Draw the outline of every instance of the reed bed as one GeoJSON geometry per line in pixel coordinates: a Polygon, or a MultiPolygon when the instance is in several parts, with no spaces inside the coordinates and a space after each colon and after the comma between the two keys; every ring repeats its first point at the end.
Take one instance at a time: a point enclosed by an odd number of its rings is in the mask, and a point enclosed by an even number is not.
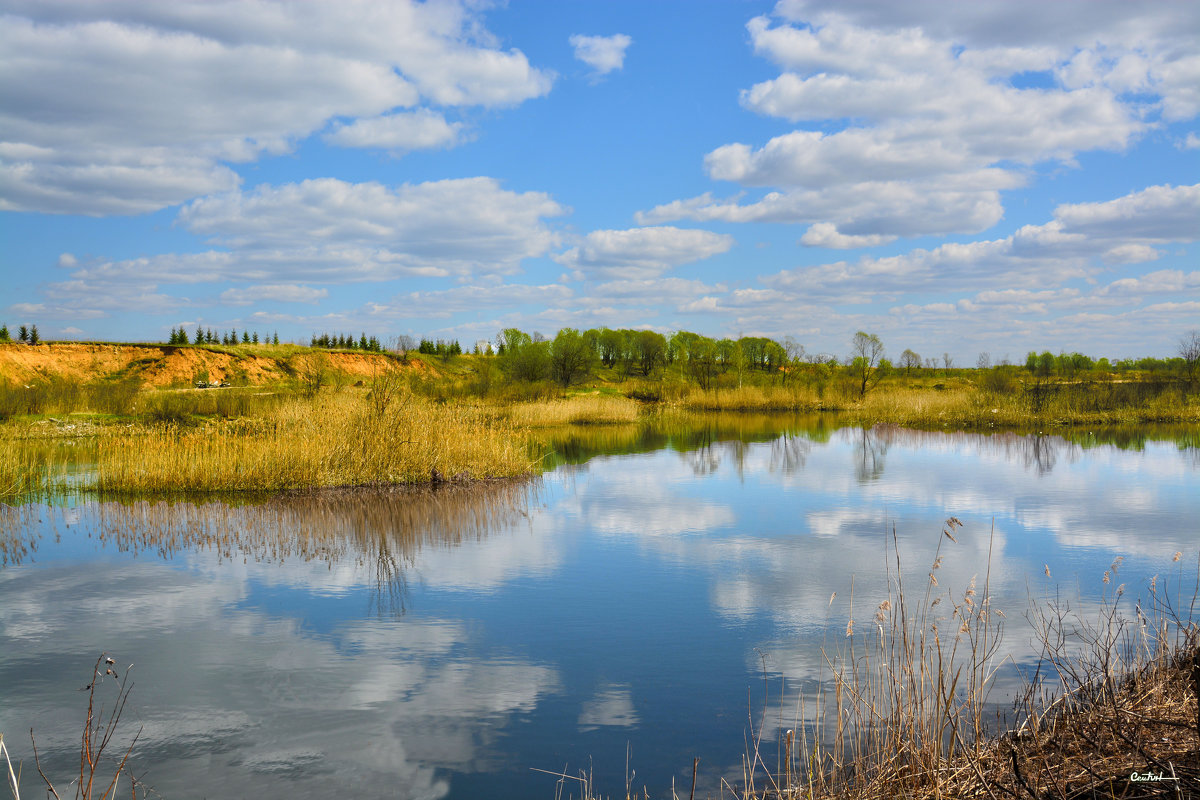
{"type": "Polygon", "coordinates": [[[76,447],[73,441],[33,440],[7,444],[4,449],[4,456],[0,460],[0,499],[37,494],[53,494],[65,490],[71,485],[78,482],[78,470],[82,448],[76,447]]]}
{"type": "Polygon", "coordinates": [[[773,412],[792,411],[812,412],[825,407],[819,395],[813,388],[806,385],[779,386],[746,385],[741,387],[717,388],[708,391],[692,390],[682,397],[676,404],[683,409],[697,412],[728,411],[773,412]]]}
{"type": "Polygon", "coordinates": [[[508,418],[517,426],[534,428],[586,424],[627,424],[637,422],[642,414],[642,405],[630,398],[596,393],[556,399],[514,404],[506,410],[508,418]]]}
{"type": "Polygon", "coordinates": [[[886,384],[844,407],[846,420],[868,425],[886,423],[914,427],[943,427],[973,429],[1003,427],[1056,427],[1096,425],[1138,424],[1173,421],[1193,424],[1200,423],[1200,395],[1183,396],[1177,389],[1136,385],[1102,384],[1094,385],[1072,384],[1018,385],[1010,392],[996,392],[967,384],[937,385],[931,388],[886,384]]]}
{"type": "Polygon", "coordinates": [[[98,442],[94,489],[107,493],[268,492],[293,489],[381,484],[407,484],[523,475],[533,468],[521,434],[512,424],[491,419],[476,409],[459,405],[443,405],[406,395],[395,408],[379,414],[368,399],[350,392],[286,400],[259,419],[195,429],[166,425],[142,434],[105,437],[98,442]]]}
{"type": "Polygon", "coordinates": [[[174,494],[236,492],[275,492],[283,490],[380,484],[412,484],[527,475],[535,470],[525,429],[466,405],[438,403],[405,393],[385,408],[363,393],[342,392],[271,400],[269,404],[256,404],[257,416],[176,423],[150,421],[105,425],[98,435],[52,443],[11,439],[0,462],[0,498],[72,490],[127,494],[174,494]],[[85,451],[88,469],[71,471],[71,453],[85,451]]]}

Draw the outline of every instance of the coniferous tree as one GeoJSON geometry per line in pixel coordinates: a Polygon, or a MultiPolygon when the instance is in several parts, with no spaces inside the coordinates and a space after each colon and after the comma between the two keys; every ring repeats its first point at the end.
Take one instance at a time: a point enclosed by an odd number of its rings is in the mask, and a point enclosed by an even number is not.
{"type": "Polygon", "coordinates": [[[205,339],[206,343],[210,344],[214,344],[216,341],[216,336],[213,330],[210,327],[207,331],[205,339]]]}
{"type": "Polygon", "coordinates": [[[229,344],[233,345],[238,343],[238,337],[236,329],[232,329],[230,333],[230,339],[229,344]]]}
{"type": "Polygon", "coordinates": [[[6,324],[0,324],[0,342],[7,342],[11,341],[9,332],[6,324]]]}
{"type": "Polygon", "coordinates": [[[27,343],[29,339],[29,332],[27,326],[21,325],[19,328],[19,333],[18,340],[23,343],[27,343]]]}
{"type": "Polygon", "coordinates": [[[203,328],[198,325],[194,339],[195,344],[204,344],[204,335],[203,328]]]}
{"type": "Polygon", "coordinates": [[[275,345],[279,345],[279,339],[277,331],[276,331],[273,336],[272,344],[275,345]]]}
{"type": "Polygon", "coordinates": [[[183,325],[179,326],[178,343],[182,345],[186,345],[190,343],[189,340],[188,335],[183,325]]]}
{"type": "Polygon", "coordinates": [[[251,340],[248,332],[243,331],[242,338],[242,344],[250,344],[251,340]]]}
{"type": "Polygon", "coordinates": [[[360,337],[359,344],[360,349],[364,350],[368,350],[368,341],[364,331],[362,332],[360,337]]]}
{"type": "Polygon", "coordinates": [[[29,336],[29,343],[32,345],[37,345],[40,341],[38,330],[35,323],[31,328],[29,336]]]}
{"type": "Polygon", "coordinates": [[[259,335],[257,331],[255,331],[253,335],[251,340],[253,344],[258,344],[259,342],[259,335]]]}

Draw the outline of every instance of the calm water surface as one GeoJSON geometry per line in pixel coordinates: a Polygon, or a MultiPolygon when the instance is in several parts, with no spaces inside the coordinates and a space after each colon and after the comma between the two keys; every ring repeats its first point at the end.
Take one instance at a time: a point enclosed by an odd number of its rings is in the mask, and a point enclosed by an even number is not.
{"type": "MultiPolygon", "coordinates": [[[[125,731],[144,730],[133,756],[138,772],[166,798],[225,797],[553,798],[555,779],[534,770],[593,769],[601,792],[623,792],[628,751],[634,784],[659,797],[690,788],[692,758],[700,756],[702,789],[738,777],[749,720],[766,714],[766,739],[798,724],[795,697],[821,679],[821,646],[837,645],[851,616],[866,624],[887,592],[886,559],[894,528],[905,573],[921,587],[947,516],[963,521],[956,543],[943,542],[939,587],[959,592],[989,572],[995,606],[1009,610],[1004,646],[1018,664],[1037,657],[1021,615],[1030,602],[1058,594],[1086,613],[1102,595],[1102,576],[1118,555],[1127,602],[1137,598],[1153,574],[1173,585],[1194,583],[1200,536],[1200,454],[1196,432],[1125,431],[1074,437],[841,428],[813,421],[740,421],[683,432],[600,428],[560,436],[553,470],[535,485],[419,493],[348,493],[247,505],[90,502],[0,509],[5,546],[0,574],[0,729],[13,753],[28,757],[31,726],[50,771],[66,783],[75,767],[90,666],[102,649],[135,666],[125,731]]],[[[36,797],[36,773],[28,762],[21,788],[36,797]]]]}

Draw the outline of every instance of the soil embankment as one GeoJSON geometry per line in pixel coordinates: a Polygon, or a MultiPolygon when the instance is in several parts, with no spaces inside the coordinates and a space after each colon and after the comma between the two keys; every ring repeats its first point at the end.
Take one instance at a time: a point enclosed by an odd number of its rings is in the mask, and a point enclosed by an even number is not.
{"type": "Polygon", "coordinates": [[[141,344],[70,343],[50,343],[33,346],[18,344],[0,344],[0,382],[25,383],[55,377],[83,383],[98,380],[136,378],[145,386],[159,388],[191,386],[201,376],[211,382],[225,382],[255,385],[277,382],[295,377],[312,357],[325,359],[329,370],[354,379],[368,379],[385,359],[412,369],[427,368],[423,362],[403,362],[385,354],[313,351],[293,346],[203,347],[141,344]]]}

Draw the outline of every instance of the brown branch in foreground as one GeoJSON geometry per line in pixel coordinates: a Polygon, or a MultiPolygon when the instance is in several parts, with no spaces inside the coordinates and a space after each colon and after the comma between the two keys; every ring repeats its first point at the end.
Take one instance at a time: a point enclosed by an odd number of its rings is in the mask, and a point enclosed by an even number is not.
{"type": "MultiPolygon", "coordinates": [[[[103,781],[104,777],[98,775],[105,751],[109,748],[118,729],[133,684],[128,683],[130,665],[123,676],[118,675],[115,660],[106,653],[102,653],[94,664],[90,684],[82,688],[88,691],[88,706],[81,738],[79,771],[76,786],[76,798],[91,800],[94,790],[100,789],[96,779],[103,781]],[[118,682],[117,695],[106,719],[103,706],[96,707],[96,687],[110,677],[118,682]]],[[[144,729],[140,726],[116,766],[115,770],[100,796],[100,800],[114,798],[121,773],[126,773],[130,781],[131,797],[136,799],[137,789],[141,783],[128,769],[128,760],[144,729]]],[[[37,769],[49,792],[55,799],[62,800],[41,763],[32,728],[30,732],[37,769]]]]}

